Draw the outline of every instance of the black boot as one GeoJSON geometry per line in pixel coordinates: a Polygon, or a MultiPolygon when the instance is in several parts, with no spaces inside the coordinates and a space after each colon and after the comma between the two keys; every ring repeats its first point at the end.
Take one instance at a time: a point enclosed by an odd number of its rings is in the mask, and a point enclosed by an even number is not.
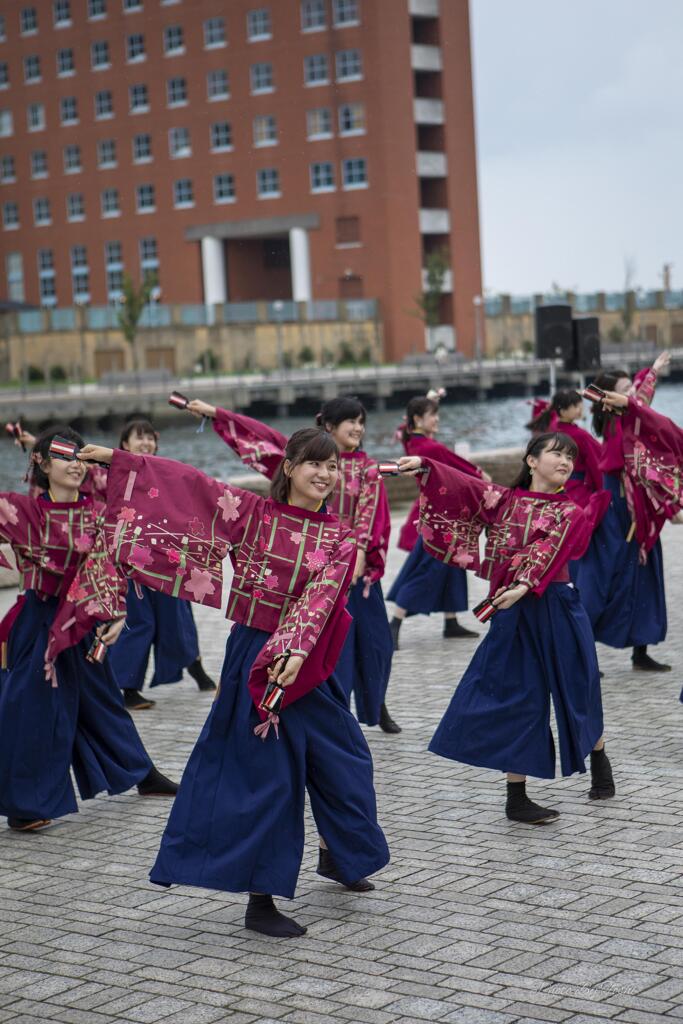
{"type": "Polygon", "coordinates": [[[196,682],[200,691],[216,691],[216,684],[207,674],[204,669],[200,658],[198,657],[191,665],[187,666],[187,671],[196,682]]]}
{"type": "Polygon", "coordinates": [[[170,780],[161,774],[156,767],[153,766],[148,774],[137,786],[138,791],[141,796],[175,796],[178,790],[178,784],[170,780]]]}
{"type": "Polygon", "coordinates": [[[394,651],[399,651],[399,633],[403,620],[402,618],[393,617],[390,622],[390,626],[393,642],[393,647],[394,651]]]}
{"type": "Polygon", "coordinates": [[[526,794],[525,782],[507,782],[506,816],[509,820],[532,824],[539,824],[549,822],[559,818],[559,812],[553,809],[544,808],[530,800],[526,794]]]}
{"type": "Polygon", "coordinates": [[[589,793],[589,799],[594,800],[608,799],[615,796],[615,785],[609,760],[604,747],[599,750],[593,750],[590,755],[591,781],[591,787],[589,793]]]}
{"type": "Polygon", "coordinates": [[[306,934],[307,928],[300,925],[294,920],[280,913],[276,908],[271,895],[250,893],[245,915],[245,928],[272,937],[300,937],[306,934]]]}
{"type": "Polygon", "coordinates": [[[338,869],[328,849],[319,848],[319,860],[317,869],[317,873],[324,877],[339,883],[348,890],[355,892],[365,892],[375,890],[374,884],[365,878],[361,878],[351,883],[347,883],[340,877],[338,869]]]}
{"type": "Polygon", "coordinates": [[[633,647],[632,661],[633,669],[638,671],[657,672],[666,672],[671,671],[671,666],[667,664],[658,662],[647,654],[647,645],[633,647]]]}
{"type": "Polygon", "coordinates": [[[131,688],[123,689],[124,706],[129,710],[139,710],[148,709],[154,707],[156,702],[143,696],[139,691],[131,688]]]}
{"type": "Polygon", "coordinates": [[[401,733],[402,729],[392,718],[387,708],[385,703],[382,703],[380,711],[379,724],[382,731],[389,734],[397,734],[401,733]]]}
{"type": "Polygon", "coordinates": [[[33,832],[44,828],[52,824],[52,819],[33,819],[8,818],[8,827],[12,830],[26,832],[33,832]]]}
{"type": "Polygon", "coordinates": [[[464,627],[458,622],[456,617],[444,618],[443,638],[474,638],[479,636],[478,632],[469,630],[464,627]]]}

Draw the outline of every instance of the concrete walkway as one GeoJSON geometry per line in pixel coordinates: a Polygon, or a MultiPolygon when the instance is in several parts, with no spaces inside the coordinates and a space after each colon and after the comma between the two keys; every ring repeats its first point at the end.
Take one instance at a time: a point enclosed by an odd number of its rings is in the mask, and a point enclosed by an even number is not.
{"type": "MultiPolygon", "coordinates": [[[[168,810],[166,801],[142,800],[135,793],[92,801],[44,833],[19,836],[0,827],[0,1022],[197,1024],[201,1022],[319,1024],[330,1022],[494,1024],[607,1021],[642,1024],[683,1018],[683,708],[678,702],[683,664],[680,605],[683,600],[683,528],[666,527],[664,536],[671,637],[656,653],[675,664],[672,674],[650,677],[631,672],[628,653],[600,648],[609,750],[617,776],[618,798],[598,806],[587,801],[587,777],[533,784],[533,795],[563,811],[557,825],[535,828],[508,823],[503,816],[504,781],[494,773],[460,766],[426,753],[427,743],[473,650],[474,641],[442,641],[440,620],[420,618],[404,625],[390,689],[389,707],[405,729],[398,738],[367,730],[375,762],[380,812],[393,857],[369,896],[349,894],[315,875],[315,832],[311,822],[294,915],[310,928],[305,939],[282,942],[254,937],[242,929],[244,897],[189,888],[157,889],[146,881],[168,810]]],[[[208,711],[210,701],[188,680],[156,691],[157,708],[134,716],[150,752],[164,771],[179,777],[208,711]]],[[[205,663],[218,675],[227,628],[217,612],[197,610],[205,663]]],[[[389,577],[394,575],[403,557],[393,549],[389,577]]],[[[472,580],[471,605],[485,587],[472,580]]],[[[8,606],[14,595],[3,591],[0,604],[8,606]]]]}

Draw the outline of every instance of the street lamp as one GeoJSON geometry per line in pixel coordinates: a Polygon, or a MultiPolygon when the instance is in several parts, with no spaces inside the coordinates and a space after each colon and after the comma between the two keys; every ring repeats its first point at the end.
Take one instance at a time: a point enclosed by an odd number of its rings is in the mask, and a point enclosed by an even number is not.
{"type": "Polygon", "coordinates": [[[473,299],[475,322],[475,357],[478,364],[481,364],[482,358],[482,349],[483,345],[482,330],[482,317],[484,301],[482,295],[475,295],[473,299]]]}

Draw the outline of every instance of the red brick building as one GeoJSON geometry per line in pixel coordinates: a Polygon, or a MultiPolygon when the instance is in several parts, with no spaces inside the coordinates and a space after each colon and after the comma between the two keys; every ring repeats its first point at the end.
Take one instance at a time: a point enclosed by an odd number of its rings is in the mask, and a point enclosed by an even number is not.
{"type": "Polygon", "coordinates": [[[163,303],[207,303],[278,299],[377,298],[380,303],[388,359],[424,347],[424,334],[414,312],[426,252],[439,248],[448,252],[451,267],[441,305],[441,323],[454,326],[458,349],[471,353],[476,333],[474,299],[481,289],[468,0],[1,0],[0,5],[0,186],[2,257],[0,292],[27,302],[66,306],[76,301],[102,305],[117,298],[124,268],[135,277],[148,270],[156,272],[163,303]]]}

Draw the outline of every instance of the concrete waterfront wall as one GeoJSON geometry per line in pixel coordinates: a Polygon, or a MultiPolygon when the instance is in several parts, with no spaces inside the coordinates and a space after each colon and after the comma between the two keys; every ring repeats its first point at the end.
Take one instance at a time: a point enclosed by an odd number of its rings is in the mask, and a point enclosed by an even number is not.
{"type": "MultiPolygon", "coordinates": [[[[521,466],[522,448],[506,448],[483,451],[469,454],[468,458],[490,475],[495,482],[507,486],[512,483],[521,466]]],[[[385,482],[392,511],[399,515],[413,502],[417,494],[417,485],[412,477],[386,477],[385,482]]],[[[268,494],[269,481],[255,472],[231,479],[231,483],[256,493],[268,494]]],[[[18,583],[18,573],[14,570],[0,569],[0,588],[15,587],[18,583]]],[[[2,545],[2,550],[11,562],[15,561],[10,548],[2,545]]]]}

